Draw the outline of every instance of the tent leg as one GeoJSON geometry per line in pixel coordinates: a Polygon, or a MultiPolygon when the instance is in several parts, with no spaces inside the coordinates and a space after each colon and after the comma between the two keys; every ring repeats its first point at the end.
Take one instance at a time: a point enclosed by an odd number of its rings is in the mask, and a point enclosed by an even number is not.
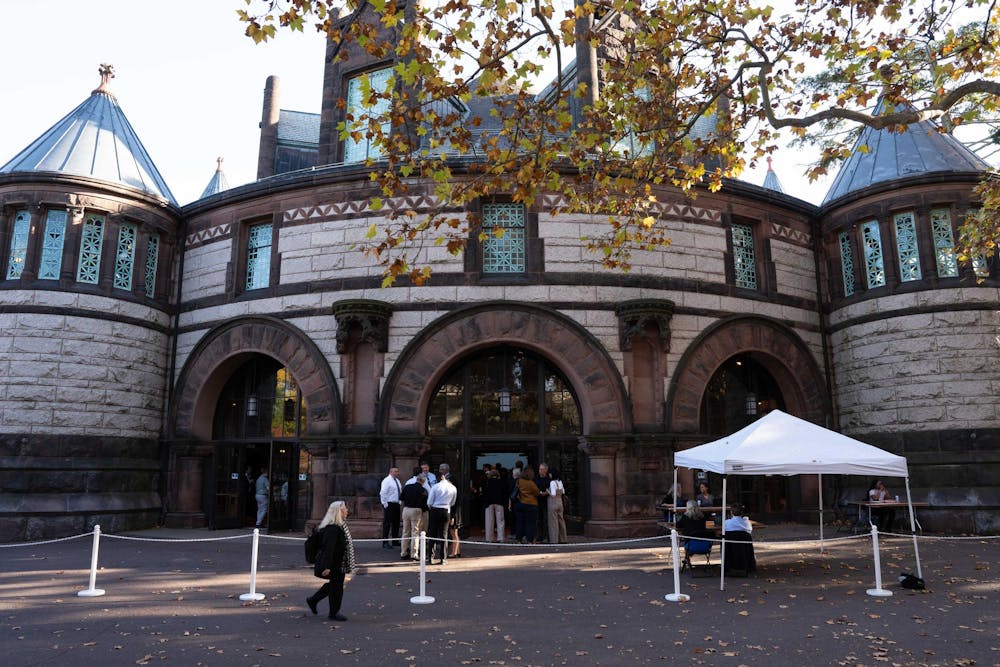
{"type": "Polygon", "coordinates": [[[824,510],[823,499],[823,477],[821,473],[818,476],[819,509],[819,523],[820,545],[820,554],[824,554],[824,527],[823,514],[824,510]]]}
{"type": "Polygon", "coordinates": [[[678,501],[677,496],[677,468],[675,465],[673,473],[673,485],[671,488],[671,502],[673,509],[671,516],[675,525],[678,519],[677,512],[678,501]]]}
{"type": "Polygon", "coordinates": [[[720,590],[725,590],[725,584],[724,580],[725,570],[725,554],[726,550],[725,529],[727,490],[727,476],[724,474],[723,479],[722,506],[722,512],[720,520],[722,521],[722,530],[721,534],[722,538],[720,550],[721,550],[720,563],[720,590]]]}
{"type": "Polygon", "coordinates": [[[912,504],[909,480],[907,475],[905,482],[908,509],[909,514],[911,534],[916,562],[917,576],[922,578],[922,569],[920,559],[917,536],[916,537],[915,517],[912,504]]]}

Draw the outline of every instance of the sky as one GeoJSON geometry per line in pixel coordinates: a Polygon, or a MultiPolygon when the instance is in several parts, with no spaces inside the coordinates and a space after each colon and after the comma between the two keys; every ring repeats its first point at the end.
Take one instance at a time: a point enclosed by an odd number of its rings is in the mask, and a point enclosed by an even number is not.
{"type": "MultiPolygon", "coordinates": [[[[324,37],[308,28],[303,34],[280,30],[276,40],[257,45],[244,35],[235,10],[246,6],[243,0],[47,0],[43,4],[3,0],[0,11],[5,29],[0,44],[0,71],[6,92],[0,113],[0,165],[4,164],[84,100],[99,83],[98,64],[112,63],[116,76],[109,84],[123,111],[180,205],[196,200],[215,173],[216,157],[224,157],[223,169],[231,187],[255,180],[264,83],[269,74],[280,77],[280,106],[284,109],[316,113],[320,111],[324,55],[324,37]]],[[[785,192],[819,204],[831,179],[810,184],[803,175],[810,156],[802,151],[783,150],[776,153],[774,165],[785,192]]],[[[745,173],[742,180],[761,185],[767,168],[745,173]]]]}

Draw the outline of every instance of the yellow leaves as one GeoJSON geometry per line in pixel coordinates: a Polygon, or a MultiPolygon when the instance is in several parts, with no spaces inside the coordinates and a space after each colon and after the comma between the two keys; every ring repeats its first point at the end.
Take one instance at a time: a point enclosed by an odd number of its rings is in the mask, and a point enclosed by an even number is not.
{"type": "Polygon", "coordinates": [[[654,216],[647,216],[640,221],[648,230],[656,223],[654,216]]]}

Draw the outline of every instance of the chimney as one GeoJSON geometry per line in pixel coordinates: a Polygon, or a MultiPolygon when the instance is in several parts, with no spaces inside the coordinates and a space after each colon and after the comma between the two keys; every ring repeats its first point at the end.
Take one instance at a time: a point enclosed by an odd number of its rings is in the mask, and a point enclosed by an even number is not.
{"type": "Polygon", "coordinates": [[[264,91],[262,117],[260,124],[260,138],[257,176],[257,180],[274,175],[277,143],[277,131],[280,112],[280,78],[274,75],[267,77],[264,91]]]}

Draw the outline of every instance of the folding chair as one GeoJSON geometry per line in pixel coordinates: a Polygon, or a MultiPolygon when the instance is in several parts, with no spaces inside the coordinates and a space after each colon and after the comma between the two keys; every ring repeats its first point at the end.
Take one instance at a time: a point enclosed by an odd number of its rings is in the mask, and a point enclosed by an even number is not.
{"type": "Polygon", "coordinates": [[[682,564],[682,571],[685,569],[691,569],[692,576],[696,576],[696,571],[702,569],[708,570],[712,568],[711,559],[712,542],[705,539],[696,539],[699,537],[714,537],[714,533],[707,531],[704,533],[698,532],[689,537],[684,544],[684,558],[682,564]],[[704,555],[706,560],[705,565],[701,566],[695,566],[691,560],[691,556],[704,555]]]}
{"type": "Polygon", "coordinates": [[[744,531],[733,531],[726,534],[727,547],[726,554],[726,574],[734,576],[747,576],[756,570],[756,562],[752,538],[751,534],[744,531]]]}

